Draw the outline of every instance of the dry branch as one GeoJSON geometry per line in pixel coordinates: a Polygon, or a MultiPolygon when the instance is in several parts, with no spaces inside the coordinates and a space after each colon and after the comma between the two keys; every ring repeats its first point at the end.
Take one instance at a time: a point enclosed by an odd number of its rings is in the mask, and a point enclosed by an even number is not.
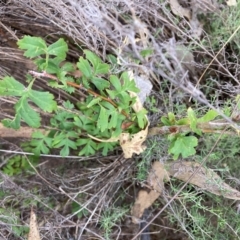
{"type": "MultiPolygon", "coordinates": [[[[215,120],[217,121],[212,121],[205,123],[200,123],[196,126],[204,133],[216,133],[220,134],[225,130],[224,134],[236,135],[239,133],[233,128],[232,124],[231,124],[224,120],[215,120]],[[229,131],[225,131],[227,127],[229,131]]],[[[192,131],[189,125],[175,125],[173,126],[167,126],[155,127],[149,128],[148,135],[148,137],[150,137],[158,135],[163,135],[181,133],[191,132],[192,131]]],[[[18,130],[16,130],[4,127],[0,122],[0,137],[7,138],[14,137],[21,138],[31,138],[32,133],[37,130],[30,127],[22,127],[18,130]]],[[[47,133],[47,130],[43,129],[36,129],[39,131],[43,133],[47,133]]]]}
{"type": "Polygon", "coordinates": [[[44,134],[48,133],[47,132],[47,130],[43,129],[36,129],[29,127],[20,127],[20,129],[16,130],[9,128],[5,127],[1,122],[0,124],[0,137],[5,138],[31,138],[32,135],[36,130],[42,132],[44,134]]]}

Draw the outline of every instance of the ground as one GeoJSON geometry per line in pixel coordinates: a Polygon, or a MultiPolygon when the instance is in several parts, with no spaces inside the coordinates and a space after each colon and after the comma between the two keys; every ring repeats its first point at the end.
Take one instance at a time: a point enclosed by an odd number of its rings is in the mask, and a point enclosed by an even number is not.
{"type": "MultiPolygon", "coordinates": [[[[217,174],[218,187],[214,190],[201,184],[200,174],[194,173],[197,184],[185,177],[177,177],[176,172],[171,175],[173,168],[168,167],[170,180],[162,179],[161,193],[147,208],[136,224],[132,219],[132,211],[140,190],[149,194],[153,190],[149,180],[153,163],[157,161],[165,166],[172,163],[174,157],[168,149],[170,144],[166,135],[156,134],[147,137],[145,151],[128,159],[124,157],[121,147],[117,146],[104,157],[98,152],[92,156],[79,156],[74,150],[67,156],[61,157],[58,148],[38,157],[29,154],[29,149],[25,144],[28,139],[1,127],[0,144],[0,239],[28,239],[30,212],[34,209],[41,239],[140,239],[144,240],[155,239],[240,239],[239,213],[239,158],[240,154],[238,131],[229,130],[234,123],[239,122],[239,109],[237,97],[239,93],[239,24],[240,6],[233,1],[175,0],[128,1],[84,0],[60,0],[56,3],[49,0],[34,1],[30,0],[0,0],[0,77],[12,76],[25,85],[28,71],[37,69],[31,60],[23,56],[23,51],[18,49],[17,41],[27,35],[41,37],[49,44],[62,38],[68,43],[69,51],[66,60],[76,64],[84,49],[91,50],[104,61],[109,63],[109,55],[115,56],[119,63],[116,69],[111,64],[113,73],[132,70],[137,77],[144,77],[150,80],[152,89],[144,104],[148,111],[149,129],[162,126],[161,117],[167,117],[169,113],[174,113],[176,119],[186,118],[190,106],[199,119],[210,109],[220,111],[219,121],[228,121],[228,129],[212,129],[200,136],[191,132],[185,137],[198,137],[198,145],[195,153],[188,157],[181,155],[176,161],[202,164],[207,169],[212,169],[210,173],[217,174]],[[223,188],[224,183],[228,184],[226,189],[219,189],[220,184],[223,188]],[[234,198],[231,191],[237,191],[234,198]]],[[[49,87],[46,83],[46,78],[41,78],[34,87],[36,90],[52,92],[60,105],[66,99],[74,102],[78,96],[69,94],[61,90],[49,87]]],[[[13,107],[18,98],[1,96],[0,100],[1,106],[0,119],[13,118],[15,112],[13,107]]],[[[41,128],[48,129],[51,115],[41,113],[43,118],[41,128]]],[[[183,170],[178,167],[178,174],[183,170]]],[[[23,122],[21,127],[27,127],[23,122]]]]}

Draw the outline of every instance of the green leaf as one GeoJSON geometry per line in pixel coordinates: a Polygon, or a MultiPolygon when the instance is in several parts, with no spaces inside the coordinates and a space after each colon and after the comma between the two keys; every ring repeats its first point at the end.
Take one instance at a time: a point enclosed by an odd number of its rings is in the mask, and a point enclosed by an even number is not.
{"type": "Polygon", "coordinates": [[[108,120],[109,116],[106,109],[104,107],[100,106],[100,111],[97,123],[97,127],[99,128],[101,132],[105,131],[108,127],[108,120]]]}
{"type": "Polygon", "coordinates": [[[46,143],[48,147],[50,147],[52,142],[52,138],[50,138],[42,133],[43,132],[37,131],[35,132],[33,132],[32,136],[33,138],[44,139],[44,140],[46,143]]]}
{"type": "Polygon", "coordinates": [[[75,116],[76,115],[72,113],[63,109],[59,109],[51,119],[50,121],[52,126],[60,130],[64,130],[69,131],[74,127],[74,122],[72,120],[75,116]]]}
{"type": "Polygon", "coordinates": [[[121,129],[123,121],[127,118],[121,114],[119,116],[118,114],[117,123],[115,128],[116,129],[111,132],[111,137],[118,137],[122,132],[122,127],[121,129]]]}
{"type": "Polygon", "coordinates": [[[67,62],[60,68],[64,71],[68,72],[72,72],[76,69],[74,69],[74,65],[72,63],[68,62],[67,62]]]}
{"type": "Polygon", "coordinates": [[[41,71],[45,70],[46,65],[46,61],[45,58],[38,58],[33,61],[35,65],[37,65],[39,71],[41,71]]]}
{"type": "Polygon", "coordinates": [[[90,138],[86,139],[79,139],[77,140],[77,144],[78,146],[82,146],[85,145],[81,151],[79,153],[80,156],[83,155],[87,156],[95,154],[97,148],[97,144],[91,139],[90,138]]]}
{"type": "Polygon", "coordinates": [[[41,119],[38,113],[34,111],[28,103],[27,96],[28,98],[28,92],[23,92],[22,96],[17,103],[16,103],[14,107],[16,112],[15,118],[12,120],[3,120],[3,124],[8,127],[13,127],[11,128],[18,129],[20,126],[20,120],[22,119],[30,126],[36,128],[40,127],[40,121],[41,119]]]}
{"type": "Polygon", "coordinates": [[[83,207],[76,202],[73,202],[72,205],[72,214],[73,212],[79,219],[82,218],[83,216],[87,216],[89,214],[88,210],[83,207]],[[77,214],[74,213],[78,212],[77,214]]]}
{"type": "Polygon", "coordinates": [[[52,138],[49,137],[38,131],[32,134],[32,138],[34,138],[30,141],[30,145],[32,148],[33,153],[38,156],[42,153],[44,154],[48,154],[50,151],[51,146],[52,142],[52,138]]]}
{"type": "Polygon", "coordinates": [[[79,63],[78,61],[77,66],[82,73],[86,78],[90,78],[92,75],[92,69],[88,61],[84,59],[82,58],[84,57],[80,57],[79,59],[79,63]]]}
{"type": "Polygon", "coordinates": [[[171,125],[175,125],[176,123],[176,119],[174,113],[170,112],[168,113],[168,117],[170,124],[171,125]]]}
{"type": "Polygon", "coordinates": [[[65,39],[60,38],[58,41],[48,46],[47,51],[49,55],[54,55],[63,60],[65,60],[67,51],[68,51],[68,46],[64,40],[65,39]]]}
{"type": "Polygon", "coordinates": [[[182,118],[183,119],[179,119],[177,122],[176,120],[176,125],[188,125],[189,123],[189,119],[187,118],[182,118]]]}
{"type": "Polygon", "coordinates": [[[115,98],[118,94],[118,92],[116,91],[110,90],[108,89],[106,90],[108,94],[111,99],[115,99],[115,98]]]}
{"type": "Polygon", "coordinates": [[[49,59],[47,64],[46,62],[41,65],[41,69],[42,71],[46,71],[48,73],[53,74],[57,74],[60,70],[59,71],[59,66],[51,59],[49,59]]]}
{"type": "Polygon", "coordinates": [[[147,110],[143,108],[143,109],[136,113],[137,118],[139,127],[142,129],[145,127],[146,123],[146,118],[147,110]]]}
{"type": "Polygon", "coordinates": [[[121,91],[121,93],[117,95],[117,98],[121,101],[117,103],[119,104],[118,105],[121,107],[123,108],[121,109],[128,109],[130,105],[130,102],[134,99],[125,91],[121,91]]]}
{"type": "Polygon", "coordinates": [[[194,132],[200,135],[201,135],[201,133],[200,129],[197,128],[197,118],[194,111],[193,112],[192,108],[188,108],[187,112],[188,114],[188,118],[190,123],[190,127],[192,130],[194,132]]]}
{"type": "Polygon", "coordinates": [[[63,102],[63,106],[67,109],[71,110],[74,109],[74,104],[73,104],[68,100],[63,102]]]}
{"type": "Polygon", "coordinates": [[[107,61],[110,62],[111,65],[116,65],[117,63],[117,59],[114,55],[110,54],[108,54],[107,57],[107,61]]]}
{"type": "Polygon", "coordinates": [[[57,58],[52,58],[48,59],[47,63],[45,58],[39,58],[34,60],[34,62],[38,67],[38,69],[42,71],[46,71],[46,72],[51,74],[55,74],[60,71],[59,65],[61,61],[62,63],[62,59],[60,59],[56,57],[57,58]]]}
{"type": "Polygon", "coordinates": [[[46,42],[41,38],[39,37],[24,36],[23,39],[19,40],[17,43],[20,49],[25,50],[24,56],[31,58],[33,58],[39,56],[43,54],[46,54],[47,48],[46,42]]]}
{"type": "Polygon", "coordinates": [[[2,122],[5,127],[12,128],[16,130],[20,128],[20,126],[21,116],[18,114],[16,114],[13,120],[7,119],[3,119],[2,122]]]}
{"type": "Polygon", "coordinates": [[[153,51],[153,49],[145,49],[140,51],[140,54],[142,57],[146,57],[152,55],[153,51]]]}
{"type": "Polygon", "coordinates": [[[107,156],[108,152],[112,150],[113,150],[117,143],[113,142],[109,143],[105,142],[102,142],[97,145],[98,146],[98,150],[101,150],[102,148],[102,154],[103,156],[107,156]]]}
{"type": "Polygon", "coordinates": [[[0,80],[0,95],[3,96],[22,96],[22,94],[25,89],[24,85],[17,81],[12,77],[9,77],[7,76],[2,79],[4,80],[0,80]]]}
{"type": "Polygon", "coordinates": [[[216,111],[211,109],[212,110],[210,110],[202,117],[198,119],[197,120],[198,123],[203,123],[208,122],[213,120],[219,115],[217,111],[216,113],[216,111]]]}
{"type": "Polygon", "coordinates": [[[162,116],[161,118],[161,122],[165,125],[163,126],[171,126],[171,124],[168,118],[164,116],[162,116]]]}
{"type": "Polygon", "coordinates": [[[43,92],[32,90],[27,94],[29,94],[29,98],[41,109],[44,111],[49,112],[51,112],[57,109],[57,104],[55,100],[54,102],[54,96],[48,92],[43,92]]]}
{"type": "Polygon", "coordinates": [[[88,50],[84,50],[84,55],[85,53],[86,57],[91,63],[94,69],[95,70],[99,64],[101,64],[102,61],[101,60],[97,55],[92,52],[88,50]]]}
{"type": "Polygon", "coordinates": [[[95,98],[93,98],[89,104],[88,102],[87,108],[89,108],[98,103],[103,99],[99,97],[95,98]]]}
{"type": "Polygon", "coordinates": [[[22,119],[31,127],[37,128],[40,127],[40,121],[41,119],[38,113],[34,111],[28,103],[27,98],[27,94],[26,94],[20,98],[18,102],[16,103],[14,107],[16,112],[16,114],[13,120],[5,119],[1,122],[5,125],[3,126],[10,127],[16,129],[18,129],[20,126],[20,120],[22,119]]]}
{"type": "Polygon", "coordinates": [[[123,81],[122,87],[122,91],[131,91],[133,92],[138,93],[140,92],[139,87],[138,89],[134,80],[130,80],[129,75],[127,72],[123,72],[121,76],[121,78],[123,81]]]}
{"type": "Polygon", "coordinates": [[[94,71],[94,72],[96,75],[99,74],[107,74],[109,71],[109,65],[105,63],[103,63],[101,59],[95,54],[92,52],[88,50],[84,50],[85,55],[86,53],[86,58],[90,61],[93,67],[94,71]]]}
{"type": "Polygon", "coordinates": [[[109,121],[108,125],[108,129],[116,128],[117,126],[118,119],[122,116],[119,112],[118,109],[116,109],[113,105],[108,102],[104,101],[102,101],[101,104],[102,107],[106,108],[106,109],[108,116],[109,121]]]}
{"type": "Polygon", "coordinates": [[[116,111],[112,111],[110,114],[110,119],[108,124],[108,128],[111,129],[112,128],[116,128],[117,126],[118,118],[120,113],[119,113],[116,111]]]}
{"type": "Polygon", "coordinates": [[[71,138],[77,138],[79,137],[77,133],[72,131],[70,131],[66,133],[65,132],[61,132],[55,136],[54,137],[52,144],[52,145],[54,148],[58,148],[63,147],[60,152],[60,155],[63,156],[68,156],[69,154],[70,148],[75,150],[77,149],[77,145],[75,141],[71,140],[71,138]]]}
{"type": "Polygon", "coordinates": [[[41,117],[40,119],[39,113],[35,112],[30,106],[25,96],[24,96],[16,103],[14,108],[15,108],[17,115],[21,116],[22,119],[31,127],[37,128],[40,127],[40,123],[41,117]]]}
{"type": "Polygon", "coordinates": [[[116,90],[116,91],[120,92],[121,90],[121,85],[120,81],[118,77],[114,75],[111,75],[110,77],[110,81],[112,85],[113,85],[116,90]]]}
{"type": "Polygon", "coordinates": [[[111,84],[107,81],[101,78],[96,77],[92,77],[91,80],[91,82],[95,85],[97,89],[101,91],[109,87],[110,85],[111,84]]]}
{"type": "Polygon", "coordinates": [[[196,137],[192,136],[188,136],[178,135],[177,137],[173,139],[170,145],[169,149],[169,153],[173,154],[174,161],[175,160],[177,160],[180,155],[181,154],[183,158],[185,158],[195,154],[196,153],[195,148],[198,144],[198,140],[196,137]]]}
{"type": "Polygon", "coordinates": [[[94,70],[95,70],[95,74],[107,74],[109,71],[109,65],[105,63],[102,63],[98,65],[94,70]]]}

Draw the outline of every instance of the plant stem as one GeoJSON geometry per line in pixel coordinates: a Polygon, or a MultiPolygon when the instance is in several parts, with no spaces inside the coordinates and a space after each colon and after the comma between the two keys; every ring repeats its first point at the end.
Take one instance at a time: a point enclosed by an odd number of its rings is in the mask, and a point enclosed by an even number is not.
{"type": "MultiPolygon", "coordinates": [[[[95,97],[99,97],[113,105],[116,109],[118,107],[116,103],[110,99],[103,96],[93,91],[94,90],[84,88],[81,84],[79,84],[72,82],[67,81],[66,84],[70,86],[72,86],[76,88],[81,89],[87,92],[95,97]]],[[[46,77],[56,81],[60,81],[59,80],[56,76],[49,74],[44,71],[45,72],[40,73],[33,71],[29,71],[29,73],[36,77],[46,77]]],[[[130,118],[128,114],[123,110],[122,109],[121,114],[122,114],[128,119],[130,120],[130,118]]]]}
{"type": "MultiPolygon", "coordinates": [[[[192,132],[192,130],[190,127],[190,125],[174,125],[172,126],[168,126],[154,127],[149,129],[148,133],[148,137],[159,135],[173,134],[180,133],[192,132]]],[[[224,120],[215,120],[217,121],[212,121],[204,123],[199,123],[197,124],[197,128],[201,130],[204,133],[221,133],[226,127],[233,128],[232,124],[224,120]]],[[[225,134],[237,135],[236,131],[231,130],[224,133],[225,134]]]]}

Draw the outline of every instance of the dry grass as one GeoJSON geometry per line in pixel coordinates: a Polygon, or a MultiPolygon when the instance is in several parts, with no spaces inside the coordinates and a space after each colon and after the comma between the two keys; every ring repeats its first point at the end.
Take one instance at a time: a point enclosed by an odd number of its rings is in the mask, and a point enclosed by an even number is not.
{"type": "MultiPolygon", "coordinates": [[[[157,104],[161,113],[176,110],[176,106],[196,104],[200,110],[206,107],[216,108],[223,106],[224,99],[231,99],[236,93],[236,86],[239,86],[239,65],[237,61],[238,57],[233,54],[230,58],[227,51],[221,51],[217,58],[207,33],[202,32],[201,37],[195,37],[199,27],[189,23],[188,19],[175,16],[170,9],[169,1],[145,0],[132,1],[82,0],[60,0],[56,1],[46,0],[37,1],[31,0],[9,0],[0,2],[0,75],[13,75],[16,79],[24,81],[26,72],[34,67],[32,63],[24,58],[20,51],[16,49],[16,40],[27,34],[44,37],[47,41],[51,42],[62,36],[68,39],[70,47],[69,60],[76,62],[83,48],[90,49],[105,59],[108,53],[116,54],[122,65],[122,69],[131,69],[138,74],[144,73],[148,75],[154,86],[153,92],[158,98],[157,104]],[[143,57],[141,52],[147,49],[153,49],[153,53],[147,57],[143,57]],[[203,72],[207,67],[208,69],[201,82],[197,83],[203,72]],[[213,64],[208,64],[214,58],[213,64]],[[138,65],[135,60],[141,61],[138,65]],[[235,60],[230,59],[235,56],[235,60]]],[[[129,205],[133,203],[138,187],[134,178],[136,171],[136,162],[142,157],[129,160],[122,158],[120,151],[116,151],[106,158],[97,155],[91,158],[66,159],[43,156],[39,164],[34,169],[35,175],[26,175],[10,177],[0,172],[0,190],[5,194],[0,204],[0,210],[4,208],[16,211],[9,216],[0,211],[0,239],[25,239],[22,235],[16,238],[16,227],[28,225],[30,206],[35,206],[42,239],[105,239],[104,232],[100,224],[102,215],[107,209],[116,208],[125,204],[129,205]],[[75,216],[85,208],[87,217],[79,218],[75,216]],[[80,206],[77,212],[72,213],[72,205],[73,201],[80,206]]],[[[127,221],[113,227],[112,239],[129,239],[138,233],[138,228],[129,223],[130,216],[126,216],[127,221]]],[[[165,218],[156,221],[152,231],[158,236],[172,234],[178,226],[165,218]]],[[[17,140],[1,140],[2,148],[11,152],[2,153],[2,161],[6,162],[11,157],[15,155],[15,151],[22,151],[17,140]]],[[[194,7],[182,0],[184,7],[191,7],[203,14],[211,14],[216,11],[215,5],[211,5],[206,1],[197,0],[194,7]]],[[[10,109],[14,99],[1,98],[1,109],[10,109]]],[[[186,237],[185,231],[191,239],[191,235],[182,223],[182,231],[178,236],[180,240],[186,237]]],[[[167,159],[165,148],[162,155],[158,152],[156,158],[167,159]]],[[[12,116],[8,111],[2,111],[0,117],[12,116]]],[[[170,208],[178,219],[178,211],[171,204],[170,208]]],[[[151,116],[152,122],[159,118],[159,112],[151,116]]],[[[45,88],[44,83],[39,83],[39,88],[45,88]]],[[[62,95],[66,99],[70,96],[62,95]]],[[[165,204],[166,198],[161,204],[165,204]]]]}

